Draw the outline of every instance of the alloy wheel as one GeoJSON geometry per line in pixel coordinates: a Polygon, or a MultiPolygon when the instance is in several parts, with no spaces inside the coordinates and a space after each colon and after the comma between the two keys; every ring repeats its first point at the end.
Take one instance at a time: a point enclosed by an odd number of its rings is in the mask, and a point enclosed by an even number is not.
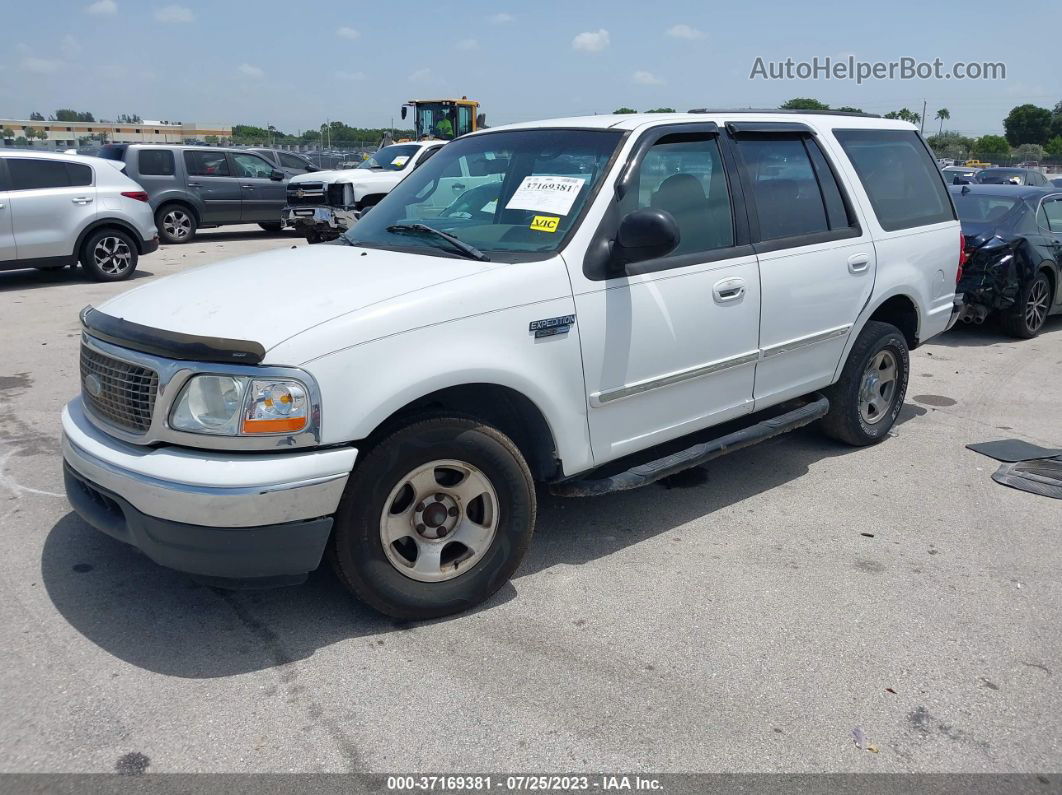
{"type": "Polygon", "coordinates": [[[453,579],[470,570],[490,548],[499,526],[499,504],[496,490],[484,473],[472,464],[454,460],[436,460],[418,467],[400,479],[387,498],[380,522],[380,537],[388,561],[403,575],[422,582],[440,582],[453,579]]]}
{"type": "Polygon", "coordinates": [[[108,236],[99,240],[93,250],[93,255],[96,265],[102,273],[110,275],[118,275],[128,270],[132,262],[132,253],[127,242],[119,237],[108,236]]]}
{"type": "Polygon", "coordinates": [[[1045,279],[1041,277],[1036,280],[1031,287],[1029,297],[1024,309],[1025,322],[1029,330],[1033,332],[1037,331],[1045,321],[1048,311],[1050,298],[1049,293],[1049,287],[1045,279]]]}
{"type": "Polygon", "coordinates": [[[897,389],[899,370],[895,354],[888,350],[880,350],[871,360],[864,372],[859,393],[859,411],[864,422],[871,425],[878,423],[888,415],[897,389]]]}
{"type": "Polygon", "coordinates": [[[163,218],[163,227],[165,231],[172,239],[183,240],[190,234],[191,228],[191,219],[185,211],[179,210],[170,210],[163,218]]]}

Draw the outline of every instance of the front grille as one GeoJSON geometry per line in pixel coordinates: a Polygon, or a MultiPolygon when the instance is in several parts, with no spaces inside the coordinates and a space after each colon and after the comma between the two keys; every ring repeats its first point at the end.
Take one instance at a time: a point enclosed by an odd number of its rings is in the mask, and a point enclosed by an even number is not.
{"type": "Polygon", "coordinates": [[[303,183],[289,184],[287,191],[287,203],[294,206],[303,205],[320,205],[324,200],[326,193],[324,184],[320,182],[307,182],[303,183]]]}
{"type": "Polygon", "coordinates": [[[94,413],[117,426],[136,433],[144,433],[150,428],[158,386],[158,374],[151,369],[123,361],[95,351],[83,344],[81,348],[80,365],[82,393],[83,399],[94,413]]]}

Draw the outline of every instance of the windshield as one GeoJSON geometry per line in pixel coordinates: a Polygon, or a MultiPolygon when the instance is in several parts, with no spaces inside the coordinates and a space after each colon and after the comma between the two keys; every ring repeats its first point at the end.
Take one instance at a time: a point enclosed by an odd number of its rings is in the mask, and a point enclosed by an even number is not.
{"type": "Polygon", "coordinates": [[[413,145],[391,145],[379,150],[356,167],[360,169],[399,171],[404,169],[420,147],[413,145]]]}
{"type": "Polygon", "coordinates": [[[987,169],[978,173],[976,180],[982,184],[1002,184],[1017,179],[1019,183],[1024,181],[1024,171],[1017,169],[987,169]]]}
{"type": "Polygon", "coordinates": [[[394,231],[400,225],[423,224],[453,236],[487,254],[508,252],[531,254],[554,251],[576,223],[591,194],[603,178],[607,166],[622,137],[620,130],[519,130],[475,135],[446,145],[422,167],[418,168],[346,233],[347,240],[354,244],[417,250],[453,256],[453,247],[434,235],[412,235],[394,231]]]}

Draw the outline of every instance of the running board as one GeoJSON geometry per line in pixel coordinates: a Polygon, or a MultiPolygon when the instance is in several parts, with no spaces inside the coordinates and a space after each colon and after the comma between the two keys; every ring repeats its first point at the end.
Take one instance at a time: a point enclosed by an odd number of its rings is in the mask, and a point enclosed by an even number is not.
{"type": "Polygon", "coordinates": [[[779,435],[807,425],[823,417],[829,411],[829,399],[817,394],[811,402],[783,414],[775,416],[718,438],[694,445],[684,450],[636,466],[608,477],[567,480],[553,484],[550,489],[552,495],[568,497],[597,496],[641,487],[735,451],[746,448],[779,435]]]}

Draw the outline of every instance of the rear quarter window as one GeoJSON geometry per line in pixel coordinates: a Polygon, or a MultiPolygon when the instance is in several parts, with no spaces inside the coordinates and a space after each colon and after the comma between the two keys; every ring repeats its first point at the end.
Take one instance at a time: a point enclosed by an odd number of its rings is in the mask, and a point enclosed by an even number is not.
{"type": "Polygon", "coordinates": [[[175,174],[175,159],[172,151],[161,149],[138,150],[138,173],[142,175],[157,176],[171,176],[175,174]]]}
{"type": "Polygon", "coordinates": [[[955,220],[953,208],[935,161],[915,131],[911,130],[835,130],[834,134],[852,163],[867,194],[881,227],[887,231],[896,231],[955,220]]]}

